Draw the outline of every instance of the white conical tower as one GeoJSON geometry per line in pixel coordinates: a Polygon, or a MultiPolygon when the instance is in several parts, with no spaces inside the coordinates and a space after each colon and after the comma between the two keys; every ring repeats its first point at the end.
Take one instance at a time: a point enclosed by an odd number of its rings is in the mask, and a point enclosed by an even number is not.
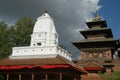
{"type": "Polygon", "coordinates": [[[55,29],[55,26],[53,20],[49,15],[46,10],[43,15],[40,17],[38,17],[33,30],[33,34],[31,36],[31,45],[29,46],[49,46],[58,45],[58,35],[55,29]]]}
{"type": "Polygon", "coordinates": [[[36,22],[34,26],[33,32],[31,36],[31,41],[30,46],[24,47],[13,47],[12,54],[9,58],[13,59],[17,59],[20,58],[18,59],[35,58],[52,58],[58,56],[58,55],[63,57],[71,61],[71,54],[69,52],[58,46],[58,35],[56,31],[54,23],[52,17],[51,18],[46,10],[41,17],[38,17],[36,22]]]}

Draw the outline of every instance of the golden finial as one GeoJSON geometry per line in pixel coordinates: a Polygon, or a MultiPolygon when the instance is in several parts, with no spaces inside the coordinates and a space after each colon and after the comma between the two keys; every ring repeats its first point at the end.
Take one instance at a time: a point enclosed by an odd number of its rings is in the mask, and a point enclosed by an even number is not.
{"type": "Polygon", "coordinates": [[[92,20],[95,21],[101,20],[101,19],[97,11],[96,10],[96,14],[94,19],[92,20]]]}

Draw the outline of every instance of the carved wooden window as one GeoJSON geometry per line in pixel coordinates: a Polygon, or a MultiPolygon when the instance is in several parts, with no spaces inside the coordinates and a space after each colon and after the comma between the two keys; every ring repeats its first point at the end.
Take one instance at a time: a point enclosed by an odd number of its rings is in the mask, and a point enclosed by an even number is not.
{"type": "Polygon", "coordinates": [[[89,57],[92,58],[92,54],[89,54],[89,57]]]}
{"type": "Polygon", "coordinates": [[[101,52],[99,55],[100,58],[103,56],[101,52]]]}

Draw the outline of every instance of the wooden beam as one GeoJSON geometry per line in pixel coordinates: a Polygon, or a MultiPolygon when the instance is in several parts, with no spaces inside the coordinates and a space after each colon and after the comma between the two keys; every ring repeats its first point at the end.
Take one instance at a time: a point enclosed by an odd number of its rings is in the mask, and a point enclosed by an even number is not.
{"type": "Polygon", "coordinates": [[[19,80],[21,80],[21,74],[19,74],[19,80]]]}
{"type": "Polygon", "coordinates": [[[34,80],[34,74],[32,74],[32,80],[34,80]]]}
{"type": "Polygon", "coordinates": [[[6,80],[9,80],[9,74],[6,74],[6,80]]]}
{"type": "Polygon", "coordinates": [[[62,73],[59,73],[60,79],[61,80],[62,80],[62,73]]]}
{"type": "Polygon", "coordinates": [[[45,80],[48,80],[48,74],[45,74],[45,80]]]}

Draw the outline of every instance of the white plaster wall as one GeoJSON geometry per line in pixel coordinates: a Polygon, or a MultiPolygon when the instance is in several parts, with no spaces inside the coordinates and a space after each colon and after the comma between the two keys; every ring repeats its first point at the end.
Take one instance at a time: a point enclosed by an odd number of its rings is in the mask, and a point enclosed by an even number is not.
{"type": "Polygon", "coordinates": [[[55,56],[59,55],[71,61],[72,59],[71,58],[71,54],[69,52],[62,48],[58,46],[48,46],[44,47],[15,47],[13,48],[13,52],[11,56],[10,57],[11,59],[22,58],[27,58],[27,57],[31,58],[35,57],[33,58],[42,58],[40,57],[45,58],[43,57],[47,58],[45,57],[55,56]]]}
{"type": "Polygon", "coordinates": [[[23,55],[21,56],[26,55],[38,55],[51,54],[56,54],[56,49],[57,51],[56,47],[49,47],[45,46],[47,47],[15,47],[13,48],[13,52],[12,56],[20,56],[23,55]]]}
{"type": "Polygon", "coordinates": [[[49,15],[48,13],[44,13],[41,17],[38,18],[36,22],[33,30],[33,34],[31,36],[31,46],[35,45],[33,44],[41,43],[43,47],[44,46],[50,45],[54,45],[58,44],[58,34],[57,34],[53,20],[49,15]]]}

